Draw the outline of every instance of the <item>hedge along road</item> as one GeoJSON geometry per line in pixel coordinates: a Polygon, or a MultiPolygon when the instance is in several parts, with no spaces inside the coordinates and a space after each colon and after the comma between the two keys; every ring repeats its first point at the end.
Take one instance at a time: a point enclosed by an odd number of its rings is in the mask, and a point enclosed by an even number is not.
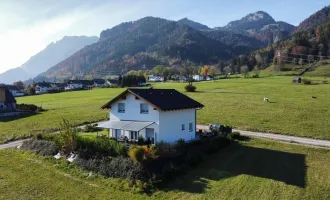
{"type": "MultiPolygon", "coordinates": [[[[319,147],[323,147],[330,148],[330,141],[326,140],[321,140],[306,138],[301,137],[289,136],[282,135],[269,133],[257,132],[245,131],[241,130],[233,129],[233,132],[240,132],[241,135],[252,137],[262,138],[288,142],[295,143],[312,146],[319,147]]],[[[15,148],[23,143],[23,141],[28,140],[26,139],[22,139],[24,140],[19,140],[15,141],[5,144],[0,145],[0,149],[15,148]]],[[[198,130],[202,130],[209,131],[209,127],[205,125],[197,125],[196,128],[198,130]]],[[[83,126],[78,127],[82,129],[83,126]]],[[[96,124],[98,123],[93,123],[96,124]]]]}

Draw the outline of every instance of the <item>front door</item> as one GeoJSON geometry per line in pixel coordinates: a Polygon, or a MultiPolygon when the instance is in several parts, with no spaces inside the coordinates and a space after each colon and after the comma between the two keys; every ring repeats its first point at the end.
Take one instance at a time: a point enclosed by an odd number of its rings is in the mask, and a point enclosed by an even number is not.
{"type": "Polygon", "coordinates": [[[155,140],[154,136],[155,138],[154,129],[152,128],[146,128],[146,138],[152,141],[150,142],[153,144],[155,144],[155,140]]]}

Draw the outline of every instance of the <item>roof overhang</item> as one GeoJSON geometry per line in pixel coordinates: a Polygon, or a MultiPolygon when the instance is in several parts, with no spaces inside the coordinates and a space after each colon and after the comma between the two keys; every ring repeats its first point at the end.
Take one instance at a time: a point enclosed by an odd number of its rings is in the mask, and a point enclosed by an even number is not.
{"type": "Polygon", "coordinates": [[[154,124],[154,122],[150,122],[134,121],[107,121],[109,122],[105,122],[98,125],[97,127],[101,128],[114,129],[119,129],[129,131],[139,131],[153,124],[154,124]]]}

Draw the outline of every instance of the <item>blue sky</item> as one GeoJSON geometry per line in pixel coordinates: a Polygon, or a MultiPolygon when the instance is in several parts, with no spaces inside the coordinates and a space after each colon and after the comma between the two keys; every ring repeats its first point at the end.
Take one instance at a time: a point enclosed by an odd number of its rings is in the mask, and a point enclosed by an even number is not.
{"type": "Polygon", "coordinates": [[[296,25],[303,20],[318,10],[330,4],[329,0],[316,0],[312,1],[302,0],[219,0],[118,0],[39,0],[1,0],[0,5],[0,73],[5,71],[11,68],[18,67],[25,62],[31,57],[43,49],[51,42],[57,41],[67,35],[76,35],[99,36],[100,32],[105,29],[110,28],[122,22],[129,21],[133,21],[146,16],[155,16],[173,20],[177,20],[185,17],[212,27],[225,25],[230,21],[242,18],[249,13],[255,12],[261,10],[267,12],[277,21],[284,21],[296,25]]]}

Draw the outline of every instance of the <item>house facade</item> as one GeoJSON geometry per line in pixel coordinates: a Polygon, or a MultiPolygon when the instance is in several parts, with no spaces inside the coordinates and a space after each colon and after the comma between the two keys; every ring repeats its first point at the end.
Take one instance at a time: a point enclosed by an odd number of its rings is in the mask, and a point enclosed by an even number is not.
{"type": "Polygon", "coordinates": [[[203,81],[204,79],[205,78],[201,75],[193,75],[193,79],[196,81],[203,81]]]}
{"type": "Polygon", "coordinates": [[[110,128],[110,136],[117,139],[122,138],[135,141],[140,137],[150,141],[155,144],[161,141],[173,143],[180,139],[184,139],[186,141],[194,140],[196,136],[196,110],[201,108],[204,106],[196,101],[173,89],[128,89],[113,99],[102,107],[104,109],[109,109],[110,115],[110,120],[98,126],[102,128],[110,128]]]}
{"type": "Polygon", "coordinates": [[[49,91],[52,87],[53,86],[49,83],[45,82],[40,82],[42,83],[37,83],[35,87],[35,90],[36,94],[44,94],[49,92],[49,91]]]}
{"type": "Polygon", "coordinates": [[[93,80],[94,84],[94,87],[99,87],[100,88],[105,86],[106,81],[103,79],[95,79],[93,80]]]}
{"type": "Polygon", "coordinates": [[[159,76],[149,75],[148,78],[149,81],[152,82],[163,82],[164,81],[164,77],[159,76]]]}
{"type": "Polygon", "coordinates": [[[6,85],[4,86],[8,88],[7,89],[11,92],[14,97],[18,97],[23,96],[25,95],[23,89],[20,89],[19,87],[12,85],[6,85]]]}

